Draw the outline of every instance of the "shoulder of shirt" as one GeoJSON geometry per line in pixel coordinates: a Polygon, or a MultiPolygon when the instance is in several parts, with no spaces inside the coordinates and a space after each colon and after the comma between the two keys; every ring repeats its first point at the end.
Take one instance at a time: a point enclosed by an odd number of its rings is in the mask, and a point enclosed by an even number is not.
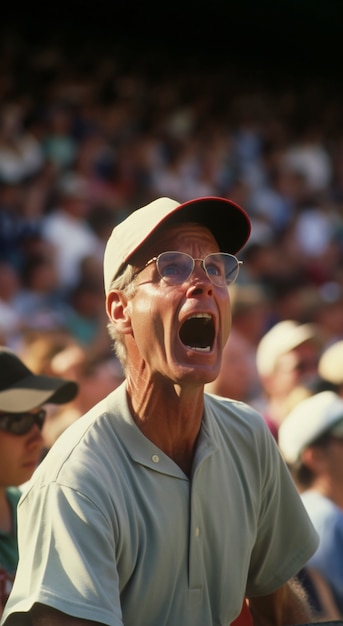
{"type": "Polygon", "coordinates": [[[256,434],[259,432],[267,437],[272,436],[269,428],[264,418],[255,408],[244,402],[228,398],[205,392],[204,398],[205,412],[207,416],[212,415],[213,419],[219,422],[227,421],[227,427],[232,429],[235,424],[238,429],[242,428],[256,434]]]}
{"type": "MultiPolygon", "coordinates": [[[[66,428],[54,443],[45,457],[36,469],[28,482],[24,491],[24,497],[28,495],[34,485],[52,483],[57,481],[61,471],[65,464],[71,457],[75,458],[83,444],[88,433],[94,433],[97,429],[97,425],[99,425],[98,433],[101,431],[101,423],[103,419],[108,420],[109,413],[111,413],[109,406],[109,398],[113,397],[118,391],[118,387],[117,389],[95,405],[92,409],[78,419],[66,428]]],[[[88,468],[91,473],[93,468],[88,468]]]]}
{"type": "Polygon", "coordinates": [[[206,392],[205,392],[204,396],[205,400],[205,406],[217,407],[223,409],[229,413],[243,416],[247,416],[265,424],[265,421],[260,413],[254,408],[245,402],[229,398],[206,392]]]}
{"type": "Polygon", "coordinates": [[[249,448],[251,454],[253,450],[261,457],[261,450],[263,450],[262,456],[267,453],[274,454],[277,447],[276,442],[262,415],[256,409],[244,402],[212,394],[206,392],[204,399],[204,423],[213,438],[216,438],[220,432],[220,438],[223,436],[225,440],[232,442],[238,447],[249,448]]]}

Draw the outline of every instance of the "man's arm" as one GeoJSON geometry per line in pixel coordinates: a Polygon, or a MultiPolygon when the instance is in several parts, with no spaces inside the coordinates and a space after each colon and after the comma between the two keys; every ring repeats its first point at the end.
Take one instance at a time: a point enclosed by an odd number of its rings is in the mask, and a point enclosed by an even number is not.
{"type": "Polygon", "coordinates": [[[105,624],[75,617],[68,615],[50,607],[40,604],[35,604],[30,612],[31,622],[31,626],[106,626],[105,624]]]}
{"type": "Polygon", "coordinates": [[[305,591],[301,585],[297,580],[293,579],[268,596],[257,597],[249,599],[249,607],[254,622],[254,626],[289,626],[297,624],[303,624],[311,622],[315,619],[312,611],[305,591]]]}

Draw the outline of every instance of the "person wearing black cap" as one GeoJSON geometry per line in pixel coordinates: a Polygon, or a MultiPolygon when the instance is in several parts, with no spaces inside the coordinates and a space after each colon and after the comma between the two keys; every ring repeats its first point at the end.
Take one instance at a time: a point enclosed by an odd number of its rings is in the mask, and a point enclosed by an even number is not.
{"type": "Polygon", "coordinates": [[[318,546],[318,538],[274,440],[261,415],[243,403],[205,393],[204,385],[218,376],[224,346],[231,328],[229,286],[237,277],[241,263],[236,256],[250,235],[250,219],[240,206],[222,197],[198,198],[181,204],[169,198],[160,198],[135,211],[115,227],[107,243],[104,259],[104,278],[110,335],[125,371],[125,381],[59,437],[39,467],[18,509],[20,560],[14,585],[2,621],[2,626],[87,626],[95,623],[108,626],[208,626],[231,624],[239,614],[246,595],[256,624],[279,626],[310,621],[311,613],[305,598],[292,579],[318,546]]]}
{"type": "Polygon", "coordinates": [[[28,481],[39,462],[43,445],[42,430],[45,416],[44,403],[60,404],[68,402],[74,398],[78,389],[76,383],[58,378],[34,375],[13,351],[0,345],[0,615],[5,604],[13,582],[18,560],[17,527],[16,508],[22,492],[22,486],[28,481]]]}

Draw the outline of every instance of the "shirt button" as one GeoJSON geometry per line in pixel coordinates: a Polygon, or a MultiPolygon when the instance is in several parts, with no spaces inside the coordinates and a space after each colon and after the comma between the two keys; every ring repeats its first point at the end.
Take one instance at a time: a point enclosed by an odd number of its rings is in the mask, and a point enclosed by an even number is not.
{"type": "Polygon", "coordinates": [[[195,530],[195,536],[198,537],[199,537],[200,533],[200,531],[199,527],[196,527],[195,530]]]}
{"type": "Polygon", "coordinates": [[[158,455],[156,454],[155,453],[152,457],[152,461],[155,463],[159,463],[159,459],[160,460],[158,455]]]}

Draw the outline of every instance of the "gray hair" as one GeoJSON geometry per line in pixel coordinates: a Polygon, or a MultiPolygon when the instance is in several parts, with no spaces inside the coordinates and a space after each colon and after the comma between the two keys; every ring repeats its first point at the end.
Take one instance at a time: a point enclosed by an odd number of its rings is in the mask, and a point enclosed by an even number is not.
{"type": "MultiPolygon", "coordinates": [[[[135,268],[131,265],[127,265],[123,272],[116,278],[112,282],[109,291],[118,290],[124,292],[128,299],[132,298],[136,291],[135,281],[133,280],[135,268]]],[[[127,361],[127,353],[124,334],[120,332],[110,319],[107,326],[110,337],[113,342],[113,349],[125,372],[127,361]]]]}

